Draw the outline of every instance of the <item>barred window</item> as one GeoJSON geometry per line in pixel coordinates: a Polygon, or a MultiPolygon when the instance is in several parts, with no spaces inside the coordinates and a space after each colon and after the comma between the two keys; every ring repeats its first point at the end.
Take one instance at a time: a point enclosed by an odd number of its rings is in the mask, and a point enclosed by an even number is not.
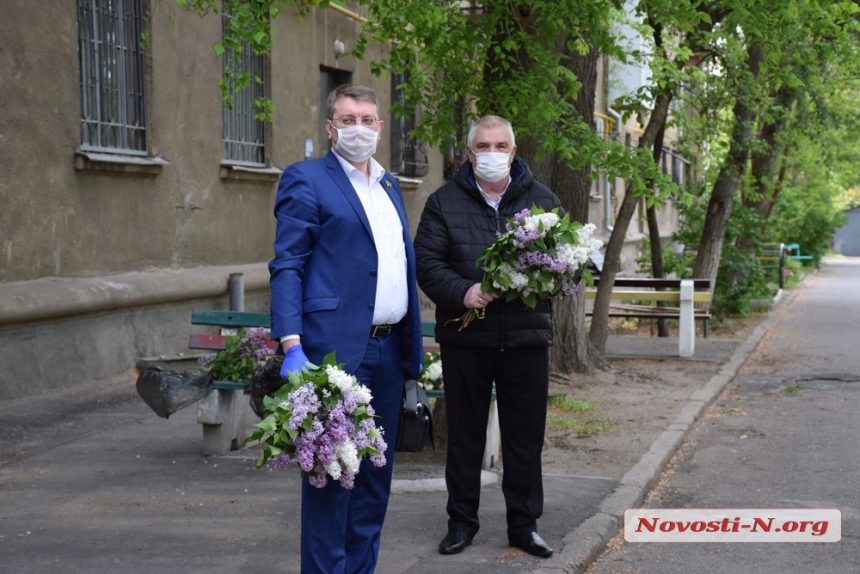
{"type": "Polygon", "coordinates": [[[416,109],[407,115],[402,115],[402,110],[406,108],[405,96],[403,86],[409,80],[406,72],[399,74],[391,74],[391,92],[392,104],[400,108],[401,112],[397,114],[392,113],[390,123],[391,127],[389,131],[391,148],[391,172],[408,177],[420,177],[426,175],[429,169],[426,149],[424,144],[410,135],[418,122],[418,113],[416,109]]]}
{"type": "Polygon", "coordinates": [[[136,155],[146,155],[147,151],[144,54],[141,42],[143,23],[142,0],[78,0],[77,22],[81,81],[81,135],[82,149],[96,151],[119,152],[136,155]]]}
{"type": "MultiPolygon", "coordinates": [[[[225,50],[223,56],[223,64],[226,71],[231,66],[230,74],[234,78],[246,73],[250,76],[250,84],[234,92],[230,101],[225,100],[223,108],[223,157],[228,163],[240,165],[261,166],[266,165],[265,142],[265,121],[255,118],[254,102],[266,96],[266,61],[264,55],[255,53],[247,43],[243,43],[241,54],[229,49],[225,50]]],[[[225,15],[223,19],[224,28],[228,25],[229,16],[225,15]]]]}

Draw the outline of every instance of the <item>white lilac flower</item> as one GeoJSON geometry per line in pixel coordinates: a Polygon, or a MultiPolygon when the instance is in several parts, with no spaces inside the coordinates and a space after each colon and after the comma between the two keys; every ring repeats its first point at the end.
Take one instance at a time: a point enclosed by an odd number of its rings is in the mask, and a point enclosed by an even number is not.
{"type": "Polygon", "coordinates": [[[372,395],[370,391],[365,385],[355,384],[351,389],[352,396],[358,404],[369,404],[372,398],[372,395]]]}
{"type": "Polygon", "coordinates": [[[579,238],[579,242],[582,246],[589,240],[596,229],[596,225],[592,223],[587,223],[581,227],[577,232],[579,238]]]}
{"type": "Polygon", "coordinates": [[[548,230],[549,229],[555,226],[559,223],[559,218],[557,214],[549,212],[537,215],[538,219],[542,222],[544,229],[548,230]]]}
{"type": "Polygon", "coordinates": [[[348,472],[354,474],[358,472],[360,467],[360,459],[357,453],[356,447],[352,440],[348,440],[339,444],[337,449],[338,455],[348,472]]]}
{"type": "Polygon", "coordinates": [[[334,384],[339,389],[343,392],[354,385],[354,378],[335,366],[331,365],[326,365],[326,374],[330,383],[334,384]]]}
{"type": "MultiPolygon", "coordinates": [[[[511,279],[512,283],[511,289],[515,291],[523,291],[528,285],[528,276],[516,270],[509,265],[505,264],[499,268],[499,273],[507,275],[511,279]]],[[[510,289],[499,284],[495,281],[493,281],[493,286],[501,291],[505,291],[510,289]]]]}
{"type": "Polygon", "coordinates": [[[429,381],[434,381],[442,377],[442,368],[441,361],[438,361],[431,364],[427,367],[426,376],[429,381]]]}

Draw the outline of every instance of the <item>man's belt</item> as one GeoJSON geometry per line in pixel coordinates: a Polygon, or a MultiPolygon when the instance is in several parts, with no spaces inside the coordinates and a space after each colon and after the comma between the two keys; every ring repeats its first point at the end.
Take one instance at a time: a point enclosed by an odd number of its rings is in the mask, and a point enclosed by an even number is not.
{"type": "Polygon", "coordinates": [[[375,338],[384,338],[389,336],[393,332],[397,325],[389,324],[385,324],[381,325],[372,325],[370,333],[370,337],[375,338]]]}

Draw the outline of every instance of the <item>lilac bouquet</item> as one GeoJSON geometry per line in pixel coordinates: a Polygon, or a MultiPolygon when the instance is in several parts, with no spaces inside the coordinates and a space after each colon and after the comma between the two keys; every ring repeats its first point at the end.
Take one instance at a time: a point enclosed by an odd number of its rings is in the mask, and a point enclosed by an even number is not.
{"type": "Polygon", "coordinates": [[[382,429],[375,426],[370,389],[358,383],[355,377],[344,372],[332,353],[324,358],[322,366],[306,366],[301,373],[290,373],[289,381],[272,396],[263,399],[267,415],[256,425],[257,429],[247,440],[261,441],[262,452],[257,462],[258,469],[271,459],[276,468],[284,469],[293,461],[297,462],[303,475],[307,475],[312,485],[321,488],[327,484],[329,478],[339,481],[344,488],[352,489],[362,459],[368,457],[375,466],[380,467],[386,464],[385,453],[387,446],[382,437],[382,429]]]}
{"type": "MultiPolygon", "coordinates": [[[[580,279],[584,279],[588,285],[593,285],[593,277],[583,270],[590,254],[601,249],[602,242],[591,237],[596,228],[593,224],[583,224],[570,221],[567,214],[560,218],[557,209],[547,212],[541,208],[533,206],[530,210],[524,209],[507,222],[504,233],[499,234],[494,242],[486,247],[477,263],[483,266],[482,292],[494,292],[507,301],[521,299],[528,308],[534,308],[538,300],[567,295],[576,291],[580,279]]],[[[470,309],[461,317],[453,321],[462,321],[461,329],[467,327],[474,318],[483,318],[483,310],[470,309]]]]}
{"type": "Polygon", "coordinates": [[[269,346],[270,341],[265,329],[256,327],[247,332],[243,329],[239,329],[235,335],[225,337],[225,348],[214,355],[204,355],[197,360],[214,375],[215,379],[225,381],[238,382],[249,384],[252,376],[258,366],[274,356],[273,350],[269,346]]]}

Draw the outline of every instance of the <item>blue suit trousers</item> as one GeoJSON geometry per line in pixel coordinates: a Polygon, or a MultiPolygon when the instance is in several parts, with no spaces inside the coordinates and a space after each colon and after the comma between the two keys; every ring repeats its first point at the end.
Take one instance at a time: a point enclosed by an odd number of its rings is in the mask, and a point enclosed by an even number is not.
{"type": "Polygon", "coordinates": [[[403,383],[400,330],[384,338],[369,338],[366,352],[355,375],[359,381],[370,389],[372,396],[371,404],[377,416],[376,424],[384,429],[384,438],[389,446],[386,452],[386,466],[376,468],[367,458],[363,461],[355,480],[354,489],[348,490],[330,478],[325,488],[313,487],[305,477],[302,482],[301,535],[301,574],[372,574],[376,567],[383,523],[389,498],[393,467],[393,460],[403,383]]]}

